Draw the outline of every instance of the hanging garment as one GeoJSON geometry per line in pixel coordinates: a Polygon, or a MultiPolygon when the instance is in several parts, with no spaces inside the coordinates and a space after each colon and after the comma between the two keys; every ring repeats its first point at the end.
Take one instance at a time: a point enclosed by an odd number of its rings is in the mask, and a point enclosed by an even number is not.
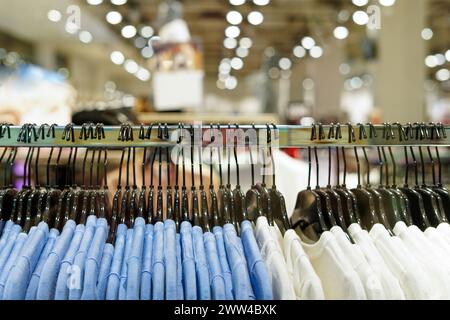
{"type": "Polygon", "coordinates": [[[284,238],[284,253],[287,268],[290,279],[292,281],[297,300],[321,300],[325,299],[321,281],[314,270],[308,257],[304,251],[301,244],[301,240],[295,232],[295,231],[291,229],[286,231],[284,238]]]}
{"type": "Polygon", "coordinates": [[[345,257],[359,277],[365,290],[366,295],[369,300],[386,300],[386,295],[379,278],[368,263],[359,248],[351,243],[349,238],[339,226],[333,226],[330,230],[336,238],[337,242],[345,257]]]}
{"type": "Polygon", "coordinates": [[[154,225],[153,252],[152,263],[152,299],[154,300],[165,300],[165,276],[164,253],[164,225],[162,222],[158,222],[154,225]]]}
{"type": "Polygon", "coordinates": [[[192,227],[190,223],[186,221],[181,222],[180,230],[182,257],[183,280],[184,294],[186,300],[197,300],[197,280],[195,263],[194,252],[194,248],[192,236],[192,227]]]}
{"type": "Polygon", "coordinates": [[[119,294],[120,279],[120,275],[125,248],[126,243],[127,227],[125,224],[120,224],[117,229],[116,236],[115,246],[113,259],[111,264],[111,268],[108,277],[106,295],[106,300],[118,300],[119,294]]]}
{"type": "Polygon", "coordinates": [[[142,266],[142,270],[140,292],[140,296],[141,300],[150,300],[152,297],[152,261],[153,239],[153,224],[147,224],[145,230],[144,244],[144,248],[142,266]]]}
{"type": "Polygon", "coordinates": [[[177,263],[176,234],[176,225],[174,221],[170,219],[164,221],[164,255],[165,277],[165,300],[177,300],[177,263]]]}
{"type": "Polygon", "coordinates": [[[47,241],[49,230],[47,223],[41,222],[36,229],[32,237],[28,237],[26,243],[15,261],[5,285],[3,297],[4,300],[23,300],[25,297],[27,288],[33,272],[38,262],[41,253],[47,241]]]}
{"type": "Polygon", "coordinates": [[[243,245],[251,282],[254,290],[256,299],[261,300],[273,300],[273,292],[269,280],[269,273],[260,251],[255,237],[252,223],[247,220],[241,223],[241,237],[243,245]]]}
{"type": "Polygon", "coordinates": [[[99,298],[97,290],[98,279],[100,270],[100,264],[102,260],[102,256],[104,248],[108,233],[108,227],[106,219],[102,218],[97,219],[97,224],[94,236],[86,258],[84,267],[85,273],[83,287],[83,291],[81,297],[82,300],[98,300],[99,298]]]}
{"type": "Polygon", "coordinates": [[[131,251],[127,261],[127,275],[126,300],[140,300],[140,290],[142,270],[142,261],[144,244],[145,236],[145,221],[143,217],[139,217],[135,219],[134,224],[133,241],[131,247],[131,251]]]}
{"type": "MultiPolygon", "coordinates": [[[[56,288],[54,294],[54,300],[68,300],[69,296],[69,288],[71,287],[78,286],[78,282],[79,278],[72,268],[73,261],[81,243],[86,227],[85,225],[81,224],[76,226],[75,232],[69,247],[61,263],[58,274],[57,273],[56,288]]],[[[53,295],[50,287],[46,293],[41,290],[42,297],[49,296],[47,297],[52,297],[53,295]]],[[[94,219],[88,220],[89,223],[94,223],[94,219]]]]}
{"type": "Polygon", "coordinates": [[[35,300],[36,298],[37,291],[40,278],[44,265],[47,259],[55,244],[56,240],[59,235],[59,230],[54,228],[50,230],[47,242],[39,258],[39,260],[29,282],[25,297],[25,300],[35,300]]]}
{"type": "Polygon", "coordinates": [[[378,276],[382,284],[386,299],[391,300],[404,300],[405,296],[398,280],[391,272],[375,246],[368,232],[362,229],[360,225],[353,223],[348,228],[349,233],[363,254],[370,266],[378,276]]]}
{"type": "Polygon", "coordinates": [[[22,230],[20,226],[18,225],[13,225],[15,226],[11,226],[10,231],[5,234],[2,236],[2,240],[5,239],[4,244],[2,250],[0,254],[0,274],[2,274],[5,266],[12,251],[15,246],[17,237],[18,237],[22,230]]]}
{"type": "Polygon", "coordinates": [[[121,267],[119,285],[119,290],[118,299],[121,300],[126,300],[127,280],[128,282],[127,275],[127,262],[129,258],[131,253],[134,235],[134,229],[131,228],[127,230],[125,248],[124,254],[121,267]]]}
{"type": "Polygon", "coordinates": [[[322,233],[318,241],[314,243],[310,242],[302,241],[302,246],[304,250],[309,257],[314,269],[321,280],[326,299],[351,300],[363,300],[367,299],[364,287],[358,275],[353,269],[350,263],[346,258],[344,253],[339,246],[336,238],[331,232],[327,231],[322,233]]]}
{"type": "Polygon", "coordinates": [[[97,284],[97,292],[99,300],[106,300],[106,294],[108,275],[110,271],[114,253],[114,247],[111,243],[106,243],[103,250],[98,279],[97,284]]]}
{"type": "Polygon", "coordinates": [[[419,263],[406,248],[400,238],[394,236],[390,236],[388,232],[382,224],[375,224],[372,228],[369,233],[376,247],[393,274],[399,281],[406,298],[409,299],[436,299],[439,295],[435,288],[431,286],[432,281],[419,263]]]}
{"type": "Polygon", "coordinates": [[[179,233],[177,233],[176,236],[176,250],[177,276],[177,300],[184,300],[183,276],[182,262],[181,247],[181,237],[179,233]]]}
{"type": "Polygon", "coordinates": [[[439,232],[435,227],[428,227],[424,232],[425,236],[438,248],[448,257],[450,257],[450,242],[447,241],[444,235],[439,232]]]}
{"type": "Polygon", "coordinates": [[[211,291],[211,300],[226,300],[226,294],[225,283],[220,263],[219,256],[216,244],[215,236],[210,232],[205,232],[203,235],[203,239],[208,266],[210,283],[211,291]]]}
{"type": "Polygon", "coordinates": [[[225,245],[224,246],[223,229],[217,226],[213,228],[213,232],[215,239],[218,253],[223,277],[225,285],[225,294],[226,300],[233,300],[234,298],[233,289],[232,276],[229,264],[227,259],[225,245]]]}
{"type": "Polygon", "coordinates": [[[450,243],[450,224],[446,223],[440,223],[437,227],[436,229],[446,238],[449,243],[450,243]]]}
{"type": "Polygon", "coordinates": [[[266,217],[258,217],[256,224],[256,238],[262,257],[266,263],[273,291],[273,298],[277,300],[295,300],[296,298],[295,292],[292,283],[289,278],[289,274],[282,250],[281,249],[278,242],[278,237],[270,228],[266,217]]]}
{"type": "Polygon", "coordinates": [[[2,231],[0,241],[0,258],[2,255],[2,253],[8,240],[10,232],[13,227],[14,226],[18,226],[15,228],[19,228],[19,232],[21,231],[21,227],[20,226],[15,224],[12,220],[8,220],[5,224],[5,225],[2,231]]]}
{"type": "Polygon", "coordinates": [[[209,273],[206,255],[204,246],[203,237],[203,233],[202,229],[198,226],[192,226],[192,238],[195,264],[197,279],[197,294],[199,300],[211,300],[211,291],[209,273]]]}
{"type": "Polygon", "coordinates": [[[0,274],[0,299],[3,299],[4,287],[8,277],[13,265],[14,265],[15,261],[23,247],[28,237],[31,236],[32,232],[35,229],[31,228],[29,236],[28,234],[22,232],[17,235],[17,237],[10,237],[10,239],[14,239],[14,246],[5,263],[0,274]]]}
{"type": "Polygon", "coordinates": [[[450,264],[445,259],[441,259],[441,253],[437,252],[434,247],[419,229],[415,226],[408,227],[404,222],[400,221],[394,227],[394,232],[402,241],[413,257],[420,263],[422,267],[427,273],[433,287],[439,294],[439,299],[450,299],[450,279],[449,274],[450,264]]]}

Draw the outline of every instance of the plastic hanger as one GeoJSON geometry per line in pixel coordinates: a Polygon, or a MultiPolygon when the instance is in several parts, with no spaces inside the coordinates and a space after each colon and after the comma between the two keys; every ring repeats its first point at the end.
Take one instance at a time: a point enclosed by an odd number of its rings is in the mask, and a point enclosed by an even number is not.
{"type": "MultiPolygon", "coordinates": [[[[210,182],[209,191],[211,202],[210,210],[212,222],[211,220],[211,224],[214,226],[221,226],[221,224],[219,220],[219,208],[217,195],[215,191],[213,176],[213,153],[215,141],[216,137],[214,133],[213,125],[211,123],[210,128],[210,142],[209,146],[210,150],[210,182]]],[[[221,171],[221,166],[219,166],[219,167],[221,171]]]]}
{"type": "MultiPolygon", "coordinates": [[[[285,199],[281,192],[277,189],[276,184],[276,171],[274,159],[272,149],[272,133],[268,124],[268,143],[269,155],[271,163],[272,169],[272,187],[268,189],[271,201],[270,202],[271,207],[268,209],[271,211],[273,219],[276,224],[283,235],[289,229],[291,229],[291,226],[286,208],[285,199]]],[[[275,124],[271,124],[275,135],[275,140],[278,140],[278,130],[275,124]]]]}
{"type": "MultiPolygon", "coordinates": [[[[147,214],[149,218],[149,222],[151,223],[155,223],[157,221],[154,221],[155,217],[155,203],[154,198],[155,194],[154,181],[154,167],[156,156],[157,155],[160,148],[157,147],[152,150],[152,153],[150,165],[150,183],[148,192],[147,205],[147,214]]],[[[162,130],[161,124],[158,125],[157,136],[160,140],[163,137],[162,130]]],[[[147,133],[148,138],[152,137],[151,136],[151,131],[150,129],[147,133]]]]}
{"type": "Polygon", "coordinates": [[[204,232],[209,232],[211,230],[210,225],[210,215],[208,205],[207,196],[204,185],[203,180],[203,153],[202,146],[199,146],[198,149],[199,172],[200,182],[199,188],[200,196],[200,224],[204,232]]]}
{"type": "Polygon", "coordinates": [[[190,154],[191,168],[191,178],[192,182],[191,189],[191,213],[192,221],[193,225],[197,226],[201,226],[200,219],[200,211],[198,194],[195,183],[195,179],[194,154],[194,143],[195,145],[194,129],[192,125],[190,126],[191,148],[190,154]]]}
{"type": "MultiPolygon", "coordinates": [[[[271,210],[272,205],[271,204],[271,198],[266,186],[267,161],[267,151],[265,146],[260,148],[256,150],[258,150],[258,159],[259,157],[259,151],[263,152],[262,153],[263,171],[262,179],[262,183],[256,185],[257,188],[261,196],[261,205],[263,213],[267,218],[269,225],[273,226],[274,224],[273,214],[271,210]]],[[[266,143],[266,147],[270,143],[271,138],[269,138],[270,131],[270,127],[268,127],[266,143]]],[[[260,146],[259,139],[259,129],[257,132],[257,146],[260,146]]]]}
{"type": "MultiPolygon", "coordinates": [[[[444,209],[443,211],[445,215],[446,221],[450,220],[450,195],[449,191],[442,183],[442,168],[439,151],[438,147],[436,145],[435,150],[438,167],[438,175],[437,173],[438,179],[436,183],[435,163],[429,146],[427,149],[432,166],[433,185],[432,188],[435,192],[439,194],[442,200],[443,205],[444,209]]],[[[431,136],[432,141],[436,136],[437,140],[441,138],[440,130],[436,124],[432,124],[433,129],[431,136]]],[[[445,130],[442,126],[443,133],[445,134],[445,130]]]]}
{"type": "MultiPolygon", "coordinates": [[[[236,206],[235,200],[233,194],[231,183],[231,152],[232,146],[229,145],[234,144],[234,140],[231,144],[228,140],[228,134],[226,137],[227,144],[226,142],[227,165],[227,183],[225,186],[224,194],[225,192],[225,197],[224,201],[228,204],[230,215],[231,222],[239,233],[239,226],[237,222],[236,215],[236,210],[235,206],[236,206]]],[[[228,133],[232,132],[231,126],[229,123],[228,128],[228,133]]]]}
{"type": "MultiPolygon", "coordinates": [[[[18,191],[13,184],[13,180],[12,176],[13,166],[17,153],[17,148],[10,148],[10,152],[5,164],[4,175],[4,184],[5,188],[1,190],[0,197],[0,218],[3,220],[8,220],[13,218],[13,201],[18,191]],[[9,181],[6,179],[9,175],[9,181]]],[[[7,148],[5,148],[6,153],[7,148]]]]}
{"type": "Polygon", "coordinates": [[[236,169],[236,184],[235,188],[232,193],[233,204],[233,208],[234,212],[232,214],[235,220],[238,227],[237,229],[239,232],[240,223],[245,220],[248,220],[246,201],[245,196],[241,188],[240,183],[240,169],[237,157],[237,143],[242,140],[240,138],[242,129],[239,129],[238,123],[234,125],[237,133],[236,137],[238,141],[233,141],[233,150],[236,169]]]}
{"type": "MultiPolygon", "coordinates": [[[[183,148],[178,146],[181,144],[183,139],[182,134],[182,128],[180,123],[178,126],[178,132],[177,147],[178,149],[176,162],[175,167],[175,179],[174,192],[173,209],[172,216],[168,217],[170,219],[174,219],[175,221],[175,217],[183,221],[185,220],[181,219],[182,213],[181,214],[182,206],[182,200],[181,193],[179,185],[179,171],[180,157],[182,153],[183,148]]],[[[168,168],[168,176],[169,174],[169,166],[168,168]]],[[[168,157],[167,161],[169,161],[168,157]]]]}
{"type": "MultiPolygon", "coordinates": [[[[180,215],[180,210],[175,210],[171,184],[171,174],[170,170],[171,166],[171,159],[169,153],[169,147],[166,147],[166,174],[167,178],[166,195],[166,218],[174,220],[177,230],[179,230],[180,220],[181,220],[180,215]]],[[[164,139],[169,140],[169,133],[168,129],[167,124],[165,124],[164,131],[164,139]]],[[[161,164],[162,166],[161,157],[161,148],[160,150],[160,155],[159,159],[160,163],[160,173],[159,177],[161,177],[162,177],[161,168],[162,170],[161,164]]],[[[159,183],[161,186],[161,178],[160,178],[159,183]]]]}
{"type": "MultiPolygon", "coordinates": [[[[298,193],[294,211],[290,219],[292,227],[300,236],[303,232],[309,239],[317,241],[322,233],[329,230],[322,212],[320,197],[311,187],[311,174],[312,170],[311,155],[311,147],[308,147],[308,173],[307,188],[298,193]]],[[[315,125],[313,125],[311,131],[311,142],[317,138],[315,125]]]]}
{"type": "MultiPolygon", "coordinates": [[[[145,177],[145,173],[147,161],[147,147],[144,146],[143,149],[142,168],[141,166],[142,178],[142,183],[141,190],[139,194],[137,213],[138,216],[144,218],[147,224],[149,220],[148,211],[146,205],[147,190],[146,185],[145,177]]],[[[139,135],[139,140],[143,140],[147,139],[145,132],[144,126],[145,125],[141,124],[139,135]]],[[[148,139],[152,138],[151,137],[151,133],[153,125],[152,123],[147,131],[148,133],[148,139]]]]}
{"type": "MultiPolygon", "coordinates": [[[[184,145],[181,145],[182,168],[182,174],[181,199],[181,208],[180,213],[181,221],[190,221],[189,210],[189,197],[187,192],[186,181],[186,173],[185,158],[184,149],[185,149],[184,145]]],[[[183,144],[185,138],[184,133],[184,125],[181,125],[181,137],[180,144],[183,144]]]]}
{"type": "Polygon", "coordinates": [[[134,224],[134,220],[138,217],[138,204],[140,191],[137,185],[136,172],[136,149],[134,146],[132,149],[133,153],[132,154],[132,164],[133,180],[133,184],[131,189],[130,200],[130,215],[134,224]]]}
{"type": "MultiPolygon", "coordinates": [[[[220,138],[220,143],[217,144],[217,149],[219,172],[219,187],[218,191],[219,207],[220,220],[222,224],[232,223],[231,216],[231,200],[229,196],[229,193],[226,188],[223,182],[222,158],[223,152],[223,138],[220,126],[221,125],[217,125],[217,131],[220,138]]],[[[228,172],[228,179],[229,177],[229,170],[228,172]]]]}

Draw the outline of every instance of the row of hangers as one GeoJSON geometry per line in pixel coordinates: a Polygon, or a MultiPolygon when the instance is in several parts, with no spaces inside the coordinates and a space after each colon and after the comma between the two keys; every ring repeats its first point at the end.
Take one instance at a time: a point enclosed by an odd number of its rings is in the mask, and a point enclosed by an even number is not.
{"type": "MultiPolygon", "coordinates": [[[[426,168],[423,153],[423,147],[403,146],[406,165],[405,177],[403,186],[398,186],[396,180],[397,176],[396,161],[391,147],[376,146],[379,170],[379,181],[378,186],[372,186],[370,178],[371,169],[366,147],[355,147],[353,149],[356,162],[358,183],[356,188],[348,189],[346,184],[347,165],[345,147],[335,147],[336,169],[337,183],[332,187],[330,181],[331,175],[332,147],[328,147],[328,183],[326,187],[320,187],[318,180],[315,189],[311,188],[311,147],[308,148],[308,158],[309,168],[307,188],[298,194],[294,212],[291,218],[292,226],[312,240],[317,240],[323,232],[338,224],[345,232],[350,224],[357,223],[369,230],[376,223],[381,223],[393,234],[392,230],[397,222],[402,221],[409,225],[413,224],[424,230],[430,226],[435,226],[450,219],[450,193],[442,183],[442,170],[438,147],[435,147],[438,169],[438,180],[436,180],[435,163],[430,146],[426,147],[432,170],[432,184],[426,184],[426,168]],[[362,150],[366,165],[366,182],[363,186],[361,180],[361,168],[358,149],[362,150]],[[417,148],[420,156],[420,163],[422,175],[422,183],[419,182],[419,166],[414,148],[417,148]],[[341,155],[343,160],[343,184],[340,183],[340,159],[341,155]],[[413,165],[415,178],[413,185],[409,181],[409,172],[413,165]],[[392,164],[392,184],[390,179],[389,160],[392,164]],[[412,165],[409,161],[409,154],[413,160],[412,165]]],[[[432,139],[439,139],[446,136],[445,128],[440,124],[431,123],[428,127],[423,123],[408,124],[404,126],[398,123],[392,124],[385,123],[383,129],[383,137],[386,141],[395,138],[394,127],[397,127],[400,141],[432,139]]],[[[369,123],[365,125],[359,124],[359,140],[376,138],[377,134],[373,125],[369,123]],[[369,135],[366,131],[367,125],[369,129],[369,135]]],[[[325,134],[322,124],[312,126],[311,140],[325,140],[325,134]]],[[[327,139],[341,139],[342,135],[340,125],[331,124],[327,139]]],[[[348,123],[349,142],[355,142],[356,138],[355,128],[348,123]]],[[[319,164],[317,152],[317,147],[313,147],[316,165],[316,177],[319,177],[319,164]]]]}

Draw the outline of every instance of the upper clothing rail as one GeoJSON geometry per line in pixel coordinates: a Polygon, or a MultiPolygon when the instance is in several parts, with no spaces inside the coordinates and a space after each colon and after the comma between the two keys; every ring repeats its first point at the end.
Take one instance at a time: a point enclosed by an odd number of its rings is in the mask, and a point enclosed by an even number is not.
{"type": "Polygon", "coordinates": [[[167,147],[179,144],[202,146],[238,146],[269,145],[281,148],[331,147],[398,146],[450,146],[450,126],[438,124],[417,124],[409,125],[391,124],[375,125],[367,124],[363,125],[337,124],[325,125],[317,124],[308,126],[296,125],[239,125],[233,124],[193,125],[168,125],[160,124],[135,126],[125,124],[121,126],[104,126],[100,124],[88,124],[81,126],[70,125],[64,126],[33,125],[15,126],[2,124],[0,128],[0,147],[63,147],[106,148],[111,149],[129,147],[167,147]]]}

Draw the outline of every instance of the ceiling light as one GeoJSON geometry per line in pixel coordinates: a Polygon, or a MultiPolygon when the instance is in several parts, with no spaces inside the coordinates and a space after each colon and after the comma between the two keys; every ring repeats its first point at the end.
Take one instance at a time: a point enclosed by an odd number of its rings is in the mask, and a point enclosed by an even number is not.
{"type": "Polygon", "coordinates": [[[348,21],[349,17],[350,19],[350,15],[349,11],[344,9],[344,10],[339,11],[338,15],[338,19],[340,22],[344,22],[348,21]]]}
{"type": "Polygon", "coordinates": [[[123,5],[127,3],[127,0],[111,0],[111,3],[114,5],[123,5]]]}
{"type": "Polygon", "coordinates": [[[225,29],[225,33],[226,37],[231,38],[235,38],[239,36],[240,35],[240,31],[239,27],[235,26],[229,26],[225,29]]]}
{"type": "Polygon", "coordinates": [[[99,5],[104,1],[102,0],[87,0],[87,3],[91,5],[99,5]]]}
{"type": "Polygon", "coordinates": [[[137,32],[137,31],[135,27],[131,25],[127,25],[122,28],[121,33],[124,38],[131,38],[135,36],[137,32]]]}
{"type": "Polygon", "coordinates": [[[450,50],[447,50],[445,54],[446,60],[450,62],[450,50]]]}
{"type": "Polygon", "coordinates": [[[139,69],[139,67],[137,63],[133,60],[129,59],[130,60],[126,60],[124,66],[126,71],[133,74],[137,72],[139,69]]]}
{"type": "Polygon", "coordinates": [[[48,19],[53,22],[58,22],[60,21],[62,16],[60,12],[61,11],[55,10],[49,10],[47,14],[48,19]]]}
{"type": "Polygon", "coordinates": [[[292,64],[291,60],[288,58],[284,57],[279,60],[279,65],[280,69],[285,70],[289,70],[291,68],[292,64]]]}
{"type": "Polygon", "coordinates": [[[236,48],[237,44],[237,40],[234,38],[225,38],[223,42],[224,47],[228,49],[232,49],[236,48]]]}
{"type": "Polygon", "coordinates": [[[298,58],[302,58],[306,55],[306,51],[302,46],[298,45],[299,46],[294,47],[293,52],[294,56],[296,56],[298,58]]]}
{"type": "Polygon", "coordinates": [[[157,44],[158,44],[158,42],[162,39],[158,36],[152,36],[148,41],[148,45],[153,47],[154,46],[157,44]]]}
{"type": "Polygon", "coordinates": [[[151,46],[147,46],[145,47],[141,50],[141,54],[144,58],[148,58],[147,59],[152,57],[154,53],[153,48],[151,46]]]}
{"type": "Polygon", "coordinates": [[[114,64],[119,65],[123,64],[123,63],[125,59],[124,55],[119,51],[113,51],[110,56],[111,60],[114,64]]]}
{"type": "Polygon", "coordinates": [[[341,63],[343,64],[340,64],[339,68],[339,72],[343,75],[348,75],[350,73],[351,69],[349,65],[350,64],[345,63],[341,63]]]}
{"type": "Polygon", "coordinates": [[[244,58],[248,56],[249,52],[249,50],[247,48],[239,47],[236,50],[236,55],[241,58],[244,58]]]}
{"type": "Polygon", "coordinates": [[[243,19],[242,15],[237,11],[231,11],[227,13],[226,18],[227,22],[233,25],[237,25],[241,23],[243,19]]]}
{"type": "Polygon", "coordinates": [[[433,31],[429,28],[424,28],[421,33],[421,35],[422,39],[427,40],[428,40],[432,39],[433,35],[433,31]]]}
{"type": "Polygon", "coordinates": [[[225,84],[223,80],[219,79],[216,81],[216,84],[217,88],[222,90],[225,89],[225,84]]]}
{"type": "Polygon", "coordinates": [[[313,46],[315,47],[311,48],[310,53],[311,57],[316,58],[320,58],[323,54],[323,49],[319,46],[313,46]]]}
{"type": "Polygon", "coordinates": [[[237,57],[235,57],[231,59],[230,65],[232,69],[238,70],[242,69],[244,64],[242,59],[237,57]]]}
{"type": "Polygon", "coordinates": [[[122,22],[122,16],[119,12],[115,11],[111,11],[107,13],[106,18],[107,22],[113,25],[114,25],[118,24],[122,22]]]}
{"type": "Polygon", "coordinates": [[[262,6],[268,5],[270,2],[270,0],[253,0],[253,2],[255,5],[262,6]]]}
{"type": "Polygon", "coordinates": [[[450,71],[447,69],[441,69],[436,72],[436,79],[440,81],[446,81],[450,79],[450,71]]]}
{"type": "Polygon", "coordinates": [[[352,18],[355,23],[359,25],[364,25],[368,23],[369,19],[369,18],[366,12],[359,10],[354,12],[352,18]]]}
{"type": "Polygon", "coordinates": [[[140,32],[141,36],[145,38],[149,38],[153,36],[154,34],[154,29],[150,26],[145,26],[141,28],[140,32]]]}
{"type": "Polygon", "coordinates": [[[74,34],[78,32],[79,28],[79,27],[76,23],[68,21],[65,26],[66,33],[67,32],[71,34],[74,34]]]}
{"type": "Polygon", "coordinates": [[[264,22],[264,17],[262,13],[258,11],[253,11],[249,13],[247,17],[248,22],[253,25],[259,25],[264,22]]]}
{"type": "Polygon", "coordinates": [[[240,47],[248,49],[252,47],[252,43],[253,44],[251,39],[247,37],[244,37],[240,39],[239,43],[240,47]]]}
{"type": "Polygon", "coordinates": [[[136,74],[136,76],[139,80],[143,81],[147,81],[150,80],[150,73],[147,69],[143,68],[139,68],[139,69],[136,74]]]}
{"type": "Polygon", "coordinates": [[[334,29],[333,33],[336,39],[340,39],[341,40],[347,38],[349,34],[349,30],[345,27],[343,26],[339,26],[334,29]]]}
{"type": "Polygon", "coordinates": [[[144,48],[147,44],[147,40],[145,38],[141,37],[137,37],[134,41],[135,46],[140,49],[144,48]]]}
{"type": "Polygon", "coordinates": [[[230,61],[228,60],[224,61],[222,61],[219,66],[219,72],[223,74],[228,74],[231,70],[231,68],[230,61]]]}
{"type": "Polygon", "coordinates": [[[229,0],[230,4],[233,5],[237,6],[239,5],[243,5],[245,2],[245,0],[229,0]]]}
{"type": "Polygon", "coordinates": [[[425,62],[426,66],[430,67],[428,68],[433,68],[437,66],[438,64],[438,62],[436,56],[432,55],[430,55],[425,58],[425,62]]]}
{"type": "Polygon", "coordinates": [[[314,47],[315,43],[315,41],[312,37],[306,36],[301,41],[301,43],[304,48],[309,50],[310,49],[314,47]]]}
{"type": "Polygon", "coordinates": [[[436,54],[435,57],[438,65],[442,65],[446,63],[446,59],[444,55],[442,54],[436,54]]]}
{"type": "Polygon", "coordinates": [[[225,85],[226,89],[232,90],[236,88],[238,83],[236,77],[232,76],[229,76],[225,81],[225,85]]]}
{"type": "Polygon", "coordinates": [[[352,0],[352,3],[357,6],[364,6],[368,4],[368,0],[352,0]]]}
{"type": "Polygon", "coordinates": [[[388,6],[393,6],[395,4],[396,0],[379,0],[379,3],[383,6],[390,7],[388,6]]]}
{"type": "Polygon", "coordinates": [[[79,34],[79,38],[81,42],[86,43],[86,44],[91,42],[93,39],[93,38],[92,34],[88,31],[81,31],[79,34]]]}

